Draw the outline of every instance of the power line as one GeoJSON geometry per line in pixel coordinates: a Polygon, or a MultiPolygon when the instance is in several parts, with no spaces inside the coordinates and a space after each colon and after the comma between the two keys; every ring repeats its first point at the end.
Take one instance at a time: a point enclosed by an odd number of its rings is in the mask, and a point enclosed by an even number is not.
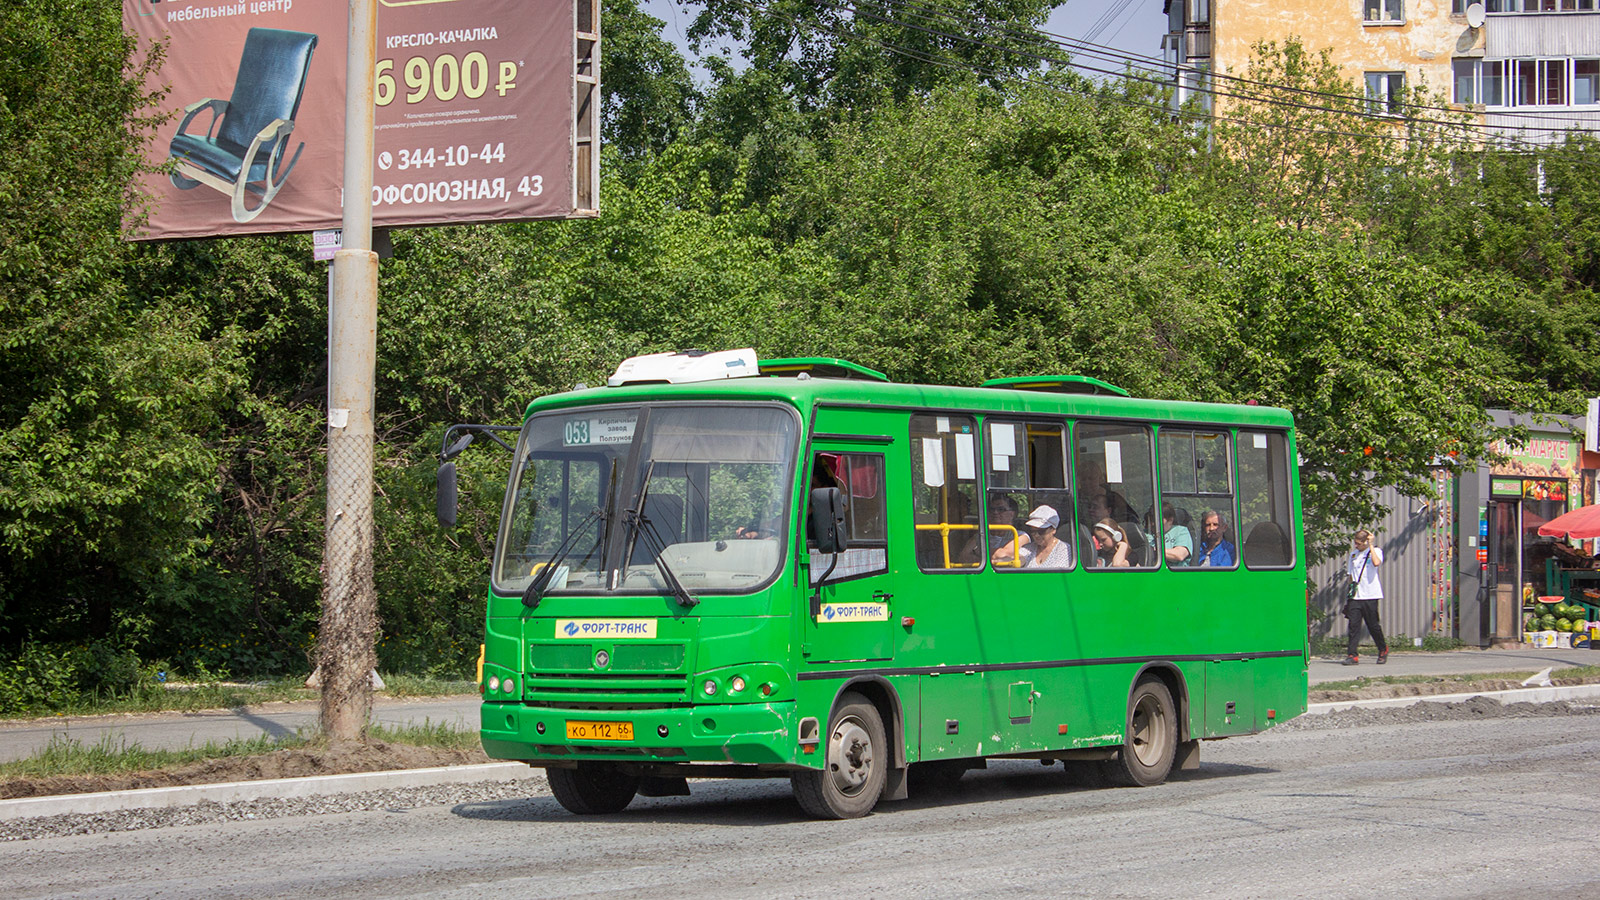
{"type": "MultiPolygon", "coordinates": [[[[1054,65],[1064,65],[1083,71],[1120,77],[1166,88],[1174,86],[1170,80],[1106,69],[1068,60],[1064,61],[1018,48],[993,44],[973,37],[907,22],[862,8],[870,4],[883,8],[895,5],[918,7],[930,11],[930,6],[905,0],[898,3],[868,0],[864,3],[859,0],[819,0],[822,4],[840,11],[850,11],[905,29],[920,31],[957,41],[1025,56],[1054,65]]],[[[1296,103],[1286,99],[1225,90],[1197,84],[1188,88],[1194,92],[1232,99],[1391,122],[1402,122],[1484,132],[1487,137],[1503,141],[1508,137],[1500,127],[1464,121],[1453,122],[1412,115],[1366,112],[1360,109],[1345,109],[1296,103]]],[[[1343,100],[1369,107],[1375,104],[1374,98],[1296,88],[1227,75],[1224,79],[1264,86],[1275,91],[1343,100]]],[[[1596,130],[1573,127],[1551,127],[1519,126],[1519,132],[1545,132],[1561,134],[1576,132],[1594,134],[1596,130]]],[[[1003,25],[999,31],[1024,40],[1036,41],[1045,33],[1031,30],[1025,32],[1003,25]]],[[[913,10],[909,15],[922,21],[947,24],[943,10],[938,10],[939,16],[920,15],[913,10]]],[[[1406,103],[1406,109],[1431,109],[1460,114],[1457,110],[1406,103]]],[[[1108,52],[1102,56],[1133,56],[1104,47],[1108,52]]],[[[1214,73],[1207,73],[1207,78],[1216,77],[1214,73]]],[[[1045,41],[1060,47],[1055,41],[1045,41]]]]}
{"type": "MultiPolygon", "coordinates": [[[[823,24],[803,22],[792,16],[772,10],[750,0],[732,0],[737,4],[791,23],[800,28],[831,34],[837,37],[852,36],[892,53],[934,65],[966,72],[999,81],[1018,81],[1077,96],[1088,96],[1083,92],[1070,91],[1058,85],[1031,78],[1019,78],[1013,71],[980,68],[971,63],[935,57],[907,48],[857,33],[853,35],[823,24]]],[[[1390,134],[1345,132],[1327,128],[1305,127],[1284,123],[1264,123],[1230,117],[1214,113],[1195,113],[1161,104],[1148,103],[1109,94],[1100,94],[1101,98],[1117,104],[1180,119],[1187,119],[1200,124],[1219,121],[1257,128],[1273,128],[1316,135],[1336,136],[1391,141],[1405,141],[1404,137],[1390,134]]],[[[1483,142],[1477,142],[1482,146],[1491,146],[1483,142]]]]}

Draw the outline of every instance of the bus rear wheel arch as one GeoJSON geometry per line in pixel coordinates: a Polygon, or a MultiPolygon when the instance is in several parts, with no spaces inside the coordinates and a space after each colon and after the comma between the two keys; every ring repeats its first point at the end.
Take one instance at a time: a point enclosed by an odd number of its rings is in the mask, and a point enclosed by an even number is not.
{"type": "Polygon", "coordinates": [[[805,812],[817,818],[842,819],[864,816],[874,808],[882,795],[887,778],[891,756],[882,719],[877,707],[861,694],[849,692],[840,695],[823,740],[825,756],[823,769],[809,769],[791,774],[792,787],[797,801],[805,812]]]}
{"type": "Polygon", "coordinates": [[[1164,782],[1173,767],[1180,740],[1180,721],[1171,691],[1163,680],[1153,674],[1146,674],[1135,685],[1129,696],[1124,733],[1125,739],[1114,758],[1100,763],[1101,773],[1108,783],[1123,786],[1152,786],[1164,782]]]}

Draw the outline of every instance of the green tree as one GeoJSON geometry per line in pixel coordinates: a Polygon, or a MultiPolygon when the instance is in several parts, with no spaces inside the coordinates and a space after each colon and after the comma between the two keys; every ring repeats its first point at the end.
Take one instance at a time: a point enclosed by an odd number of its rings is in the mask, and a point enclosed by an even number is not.
{"type": "Polygon", "coordinates": [[[0,41],[7,64],[0,68],[0,138],[8,149],[0,161],[0,194],[9,221],[0,238],[0,426],[0,625],[9,643],[26,634],[46,638],[108,632],[125,598],[168,586],[201,552],[216,460],[207,440],[219,424],[219,410],[243,376],[230,333],[207,335],[201,321],[183,306],[148,301],[127,291],[121,276],[132,255],[121,239],[124,216],[137,217],[141,202],[130,190],[141,165],[136,127],[153,115],[155,95],[144,85],[156,57],[135,59],[133,43],[122,33],[119,10],[100,2],[23,0],[0,9],[0,41]]]}

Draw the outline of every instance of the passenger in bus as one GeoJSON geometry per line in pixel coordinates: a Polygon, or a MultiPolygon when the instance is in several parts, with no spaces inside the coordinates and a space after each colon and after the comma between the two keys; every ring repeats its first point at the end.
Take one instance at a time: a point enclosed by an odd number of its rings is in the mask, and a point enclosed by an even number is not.
{"type": "Polygon", "coordinates": [[[1201,518],[1201,545],[1196,555],[1195,565],[1206,566],[1232,567],[1235,562],[1235,552],[1233,544],[1228,540],[1222,526],[1219,513],[1212,510],[1205,510],[1201,518]]]}
{"type": "MultiPolygon", "coordinates": [[[[1028,546],[1030,539],[1027,533],[1017,522],[1018,509],[1014,498],[1000,493],[991,499],[989,509],[989,538],[987,546],[992,563],[997,566],[1014,566],[1020,552],[1022,565],[1027,565],[1032,556],[1032,551],[1028,546]]],[[[971,548],[971,558],[977,558],[978,546],[971,548]]]]}
{"type": "Polygon", "coordinates": [[[1047,505],[1041,505],[1033,510],[1024,524],[1032,551],[1032,559],[1025,564],[1029,568],[1056,569],[1068,568],[1072,565],[1071,549],[1065,542],[1057,539],[1056,532],[1060,522],[1056,509],[1047,505]]]}
{"type": "Polygon", "coordinates": [[[1187,565],[1194,552],[1193,537],[1187,523],[1187,514],[1169,502],[1163,501],[1162,506],[1164,553],[1168,566],[1180,566],[1187,565]]]}
{"type": "Polygon", "coordinates": [[[1125,534],[1114,519],[1107,517],[1095,523],[1093,530],[1095,541],[1095,558],[1094,565],[1100,567],[1130,567],[1129,557],[1131,546],[1125,534]]]}

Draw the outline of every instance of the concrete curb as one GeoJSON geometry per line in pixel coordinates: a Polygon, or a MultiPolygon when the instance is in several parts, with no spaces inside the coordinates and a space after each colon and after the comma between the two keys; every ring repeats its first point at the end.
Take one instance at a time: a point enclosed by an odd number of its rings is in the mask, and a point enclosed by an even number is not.
{"type": "Polygon", "coordinates": [[[277,779],[0,800],[0,821],[57,815],[98,813],[143,808],[166,808],[193,805],[204,802],[234,802],[264,799],[286,799],[379,790],[529,778],[543,774],[519,762],[496,763],[277,779]]]}
{"type": "Polygon", "coordinates": [[[1600,697],[1600,683],[1559,687],[1537,687],[1488,692],[1474,692],[1416,696],[1356,701],[1341,701],[1309,704],[1306,714],[1321,714],[1354,708],[1402,708],[1425,702],[1438,702],[1445,703],[1460,702],[1476,697],[1487,697],[1495,699],[1504,704],[1523,702],[1545,703],[1549,702],[1600,697]]]}

